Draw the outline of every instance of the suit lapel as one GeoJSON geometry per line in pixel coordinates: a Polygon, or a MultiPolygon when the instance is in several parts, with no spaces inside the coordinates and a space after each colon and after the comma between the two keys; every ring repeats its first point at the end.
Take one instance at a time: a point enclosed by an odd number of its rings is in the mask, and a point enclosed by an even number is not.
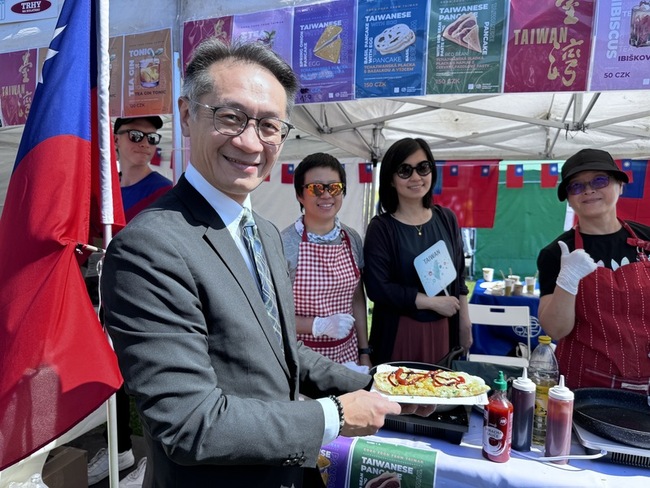
{"type": "MultiPolygon", "coordinates": [[[[279,346],[268,317],[265,306],[259,292],[258,287],[229,231],[218,214],[209,204],[189,183],[185,178],[181,177],[176,187],[176,192],[190,210],[194,218],[205,227],[205,239],[233,276],[247,299],[250,307],[257,319],[259,325],[280,364],[289,378],[290,375],[286,360],[279,346]]],[[[275,287],[278,264],[275,259],[268,261],[275,287]]],[[[265,231],[261,237],[264,246],[274,246],[272,241],[265,231]]],[[[287,333],[284,324],[284,320],[280,320],[283,325],[283,334],[287,333]]],[[[284,318],[286,312],[283,307],[281,313],[284,318]]],[[[279,298],[277,302],[284,302],[279,298]]]]}

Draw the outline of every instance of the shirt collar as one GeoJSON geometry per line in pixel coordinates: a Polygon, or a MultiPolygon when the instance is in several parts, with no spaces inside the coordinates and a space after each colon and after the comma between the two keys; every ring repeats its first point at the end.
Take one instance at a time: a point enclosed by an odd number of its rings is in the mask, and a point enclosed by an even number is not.
{"type": "Polygon", "coordinates": [[[213,186],[189,163],[184,173],[187,180],[207,201],[219,215],[224,223],[231,231],[238,228],[244,207],[251,209],[251,202],[250,195],[248,195],[242,206],[237,202],[213,186]]]}

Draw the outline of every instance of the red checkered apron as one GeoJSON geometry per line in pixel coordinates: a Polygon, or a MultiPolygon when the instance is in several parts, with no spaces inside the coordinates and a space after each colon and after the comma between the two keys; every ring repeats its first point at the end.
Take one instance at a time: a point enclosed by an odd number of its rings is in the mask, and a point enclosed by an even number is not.
{"type": "MultiPolygon", "coordinates": [[[[647,393],[650,383],[650,262],[643,249],[650,250],[650,242],[640,241],[628,224],[621,222],[631,236],[628,243],[637,247],[639,261],[620,267],[616,271],[601,267],[580,281],[576,302],[576,325],[570,334],[558,342],[557,353],[560,370],[565,376],[566,384],[571,388],[594,387],[622,388],[647,393]]],[[[575,235],[576,250],[584,246],[581,236],[576,226],[575,235]]]]}
{"type": "MultiPolygon", "coordinates": [[[[354,260],[350,241],[345,231],[341,230],[342,242],[338,245],[330,245],[311,243],[307,241],[307,232],[305,229],[300,243],[296,273],[293,288],[296,312],[298,316],[317,317],[324,317],[339,313],[351,314],[354,292],[359,282],[360,272],[354,260]]],[[[311,334],[297,334],[298,340],[302,340],[307,346],[339,363],[358,361],[358,342],[354,325],[347,337],[340,339],[333,339],[325,336],[315,337],[311,334]]]]}

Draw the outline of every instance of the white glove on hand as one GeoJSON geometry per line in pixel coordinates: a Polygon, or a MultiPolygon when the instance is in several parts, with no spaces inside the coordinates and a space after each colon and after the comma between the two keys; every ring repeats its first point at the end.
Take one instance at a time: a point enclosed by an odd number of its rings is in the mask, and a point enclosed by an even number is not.
{"type": "Polygon", "coordinates": [[[577,249],[569,253],[567,245],[562,241],[558,241],[561,251],[561,267],[556,281],[556,285],[575,296],[577,294],[579,281],[597,268],[597,265],[588,253],[581,249],[577,249]]]}
{"type": "Polygon", "coordinates": [[[340,339],[346,337],[349,333],[355,321],[354,317],[350,314],[336,314],[326,317],[315,317],[313,322],[312,333],[315,337],[326,335],[331,338],[336,339],[340,339]]]}

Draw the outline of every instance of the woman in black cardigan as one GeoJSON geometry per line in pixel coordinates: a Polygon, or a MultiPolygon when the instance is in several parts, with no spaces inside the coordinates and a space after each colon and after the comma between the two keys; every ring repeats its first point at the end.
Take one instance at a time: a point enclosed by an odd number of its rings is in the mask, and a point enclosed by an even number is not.
{"type": "Polygon", "coordinates": [[[374,365],[390,361],[419,361],[435,364],[448,354],[451,348],[460,345],[466,350],[472,345],[471,324],[468,313],[467,300],[468,289],[464,281],[465,267],[462,238],[456,217],[452,210],[432,204],[432,192],[437,176],[434,158],[426,142],[419,138],[405,138],[394,143],[385,154],[381,165],[379,191],[379,214],[373,218],[367,229],[364,246],[364,260],[366,265],[363,278],[368,298],[374,302],[370,343],[373,352],[371,358],[374,365]],[[441,240],[445,243],[457,273],[457,278],[435,297],[427,296],[413,264],[414,258],[441,240]]]}

